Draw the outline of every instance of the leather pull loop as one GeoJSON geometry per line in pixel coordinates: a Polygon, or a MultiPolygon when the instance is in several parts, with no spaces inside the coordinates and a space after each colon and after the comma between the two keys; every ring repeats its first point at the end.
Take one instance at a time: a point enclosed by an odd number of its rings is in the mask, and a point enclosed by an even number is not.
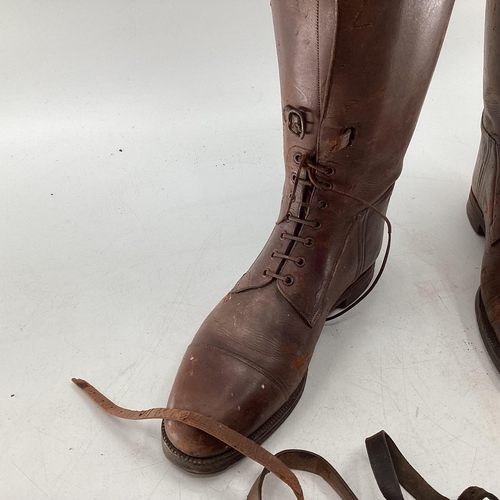
{"type": "MultiPolygon", "coordinates": [[[[343,500],[358,500],[358,498],[333,466],[322,457],[314,453],[303,450],[291,449],[293,450],[285,450],[275,454],[281,461],[291,469],[309,472],[317,475],[324,479],[339,496],[343,500]]],[[[262,489],[265,478],[270,471],[264,469],[253,485],[247,497],[247,500],[262,500],[262,489]]]]}
{"type": "MultiPolygon", "coordinates": [[[[371,437],[367,438],[365,442],[371,467],[380,490],[386,500],[404,500],[400,485],[417,500],[450,500],[431,487],[410,464],[399,450],[394,442],[384,430],[371,437]]],[[[479,487],[468,487],[457,500],[499,500],[496,496],[479,487]]]]}

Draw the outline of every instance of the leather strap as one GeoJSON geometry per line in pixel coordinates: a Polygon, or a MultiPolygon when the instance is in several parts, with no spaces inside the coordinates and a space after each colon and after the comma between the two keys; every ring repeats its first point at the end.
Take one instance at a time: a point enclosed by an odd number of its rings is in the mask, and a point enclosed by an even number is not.
{"type": "MultiPolygon", "coordinates": [[[[275,456],[291,469],[309,472],[317,475],[323,478],[339,496],[343,500],[359,500],[334,467],[322,457],[309,451],[293,449],[279,452],[275,456]]],[[[270,470],[264,469],[254,483],[248,495],[247,500],[262,500],[262,489],[265,478],[270,470]]]]}
{"type": "Polygon", "coordinates": [[[406,490],[415,498],[420,498],[428,500],[449,500],[433,489],[411,466],[404,457],[389,436],[383,430],[365,441],[371,467],[380,490],[386,499],[397,500],[404,500],[401,490],[400,485],[406,490]]]}
{"type": "Polygon", "coordinates": [[[109,414],[121,418],[131,420],[161,419],[178,421],[201,430],[209,434],[262,465],[290,487],[298,500],[304,500],[302,489],[295,475],[282,461],[265,449],[244,436],[215,420],[195,412],[175,409],[157,408],[139,411],[125,409],[116,405],[85,380],[73,378],[72,381],[81,389],[98,405],[109,414]]]}
{"type": "MultiPolygon", "coordinates": [[[[359,500],[334,467],[319,455],[303,450],[285,450],[274,455],[259,445],[221,423],[198,413],[184,410],[161,408],[156,408],[139,411],[125,409],[115,404],[84,380],[75,378],[71,380],[106,412],[117,417],[130,420],[161,419],[178,421],[199,429],[209,434],[265,467],[251,488],[247,500],[262,500],[262,487],[265,478],[270,471],[291,488],[298,500],[305,500],[299,481],[291,469],[306,471],[321,476],[343,500],[359,500]]],[[[370,463],[378,485],[386,500],[404,500],[401,490],[401,486],[417,500],[449,500],[431,487],[407,461],[388,434],[383,430],[371,437],[365,440],[370,463]]],[[[466,489],[457,500],[499,500],[496,496],[479,487],[474,486],[466,489]]]]}
{"type": "MultiPolygon", "coordinates": [[[[403,500],[401,486],[417,500],[450,500],[432,488],[408,462],[389,435],[383,430],[371,437],[367,438],[365,442],[372,470],[380,490],[386,500],[403,500]]],[[[460,496],[458,500],[499,500],[496,496],[479,487],[468,487],[460,496]]]]}

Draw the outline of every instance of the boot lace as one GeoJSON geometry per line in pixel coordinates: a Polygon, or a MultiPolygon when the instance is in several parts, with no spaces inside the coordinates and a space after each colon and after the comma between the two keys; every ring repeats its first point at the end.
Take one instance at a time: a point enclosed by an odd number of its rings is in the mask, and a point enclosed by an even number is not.
{"type": "MultiPolygon", "coordinates": [[[[332,176],[335,171],[332,167],[320,165],[307,155],[300,155],[298,170],[291,176],[294,184],[290,194],[286,214],[277,224],[287,221],[316,229],[320,229],[322,225],[320,220],[311,220],[300,216],[303,208],[315,208],[324,209],[329,205],[324,199],[315,202],[305,201],[296,201],[297,190],[300,182],[304,187],[315,188],[320,191],[331,191],[356,201],[372,211],[384,220],[387,227],[387,241],[383,259],[376,277],[362,295],[351,304],[338,313],[328,317],[325,321],[330,321],[344,314],[360,303],[374,288],[380,279],[385,269],[390,250],[392,237],[392,227],[390,221],[383,213],[370,203],[349,193],[335,189],[333,183],[320,176],[332,176]],[[299,217],[291,214],[292,204],[296,202],[299,209],[299,217]]],[[[295,234],[283,231],[279,238],[297,242],[311,248],[314,244],[314,239],[310,237],[302,237],[298,235],[300,229],[295,234]]],[[[283,266],[279,265],[278,272],[274,272],[267,268],[263,272],[264,276],[269,276],[281,281],[284,285],[291,286],[294,282],[294,278],[291,274],[283,275],[279,273],[283,266]]],[[[305,257],[293,257],[288,253],[282,253],[275,251],[271,254],[271,258],[277,258],[283,261],[293,261],[299,268],[305,265],[305,257]]]]}

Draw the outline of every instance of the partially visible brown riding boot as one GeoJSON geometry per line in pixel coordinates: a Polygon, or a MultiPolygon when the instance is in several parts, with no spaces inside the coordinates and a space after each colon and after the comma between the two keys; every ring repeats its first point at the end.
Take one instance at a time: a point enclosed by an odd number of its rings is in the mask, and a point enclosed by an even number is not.
{"type": "Polygon", "coordinates": [[[472,182],[472,187],[467,206],[467,214],[475,232],[486,236],[485,249],[482,266],[480,286],[476,296],[476,314],[480,331],[487,350],[498,370],[500,370],[500,0],[488,0],[486,8],[484,73],[483,91],[484,95],[484,108],[481,127],[482,137],[472,182]]]}
{"type": "MultiPolygon", "coordinates": [[[[400,174],[404,155],[408,146],[436,63],[454,0],[272,0],[278,54],[284,125],[284,149],[286,172],[281,209],[273,232],[254,264],[204,321],[182,360],[167,406],[205,414],[260,443],[275,430],[294,408],[303,391],[308,365],[328,314],[332,309],[352,304],[369,285],[383,238],[384,216],[395,181],[400,174]]],[[[193,473],[211,473],[223,470],[242,456],[208,435],[180,423],[167,421],[163,428],[164,452],[175,464],[193,473]]]]}

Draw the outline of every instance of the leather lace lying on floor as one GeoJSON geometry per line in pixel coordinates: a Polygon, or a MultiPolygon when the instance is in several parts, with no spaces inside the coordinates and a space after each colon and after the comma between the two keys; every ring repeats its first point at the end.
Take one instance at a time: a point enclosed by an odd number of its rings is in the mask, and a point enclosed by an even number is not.
{"type": "MultiPolygon", "coordinates": [[[[131,420],[162,419],[179,421],[208,433],[265,467],[251,488],[247,500],[262,500],[262,486],[266,475],[271,472],[290,487],[298,500],[304,500],[302,489],[297,478],[291,469],[307,471],[322,477],[343,500],[359,500],[339,474],[324,458],[311,452],[302,450],[285,450],[274,455],[252,441],[217,421],[197,413],[183,410],[160,408],[138,411],[125,409],[116,405],[84,380],[72,379],[74,383],[105,411],[114,416],[131,420]]],[[[407,461],[389,436],[383,430],[366,440],[366,445],[371,467],[383,496],[387,500],[403,500],[401,486],[417,500],[449,500],[431,487],[407,461]]],[[[466,489],[457,500],[499,500],[496,496],[476,486],[466,489]]]]}

